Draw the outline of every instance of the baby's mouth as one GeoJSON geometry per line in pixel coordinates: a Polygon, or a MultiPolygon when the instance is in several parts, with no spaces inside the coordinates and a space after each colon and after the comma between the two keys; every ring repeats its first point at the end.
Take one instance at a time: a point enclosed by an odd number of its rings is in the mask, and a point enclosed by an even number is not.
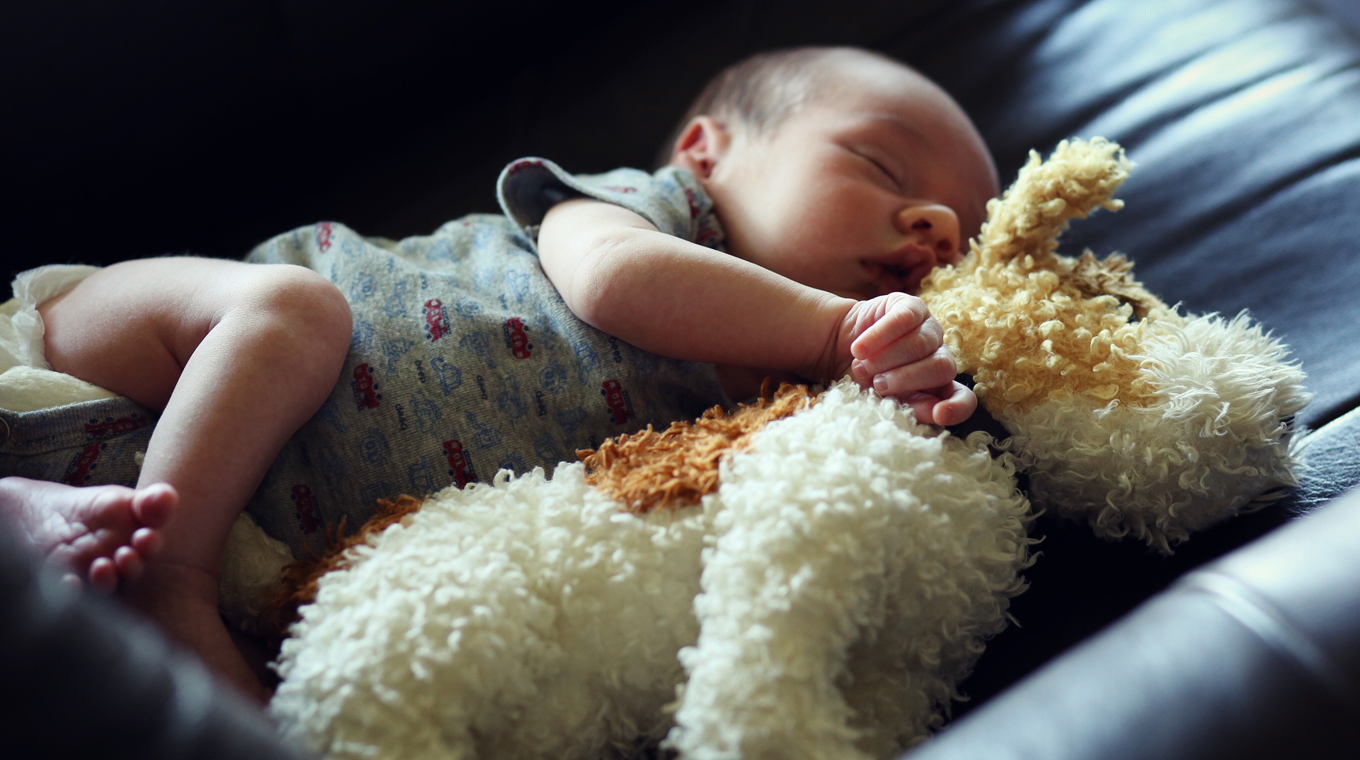
{"type": "Polygon", "coordinates": [[[874,296],[894,292],[915,293],[921,282],[934,266],[935,258],[923,250],[924,257],[912,251],[885,261],[861,260],[862,267],[872,280],[866,290],[875,290],[874,296]]]}

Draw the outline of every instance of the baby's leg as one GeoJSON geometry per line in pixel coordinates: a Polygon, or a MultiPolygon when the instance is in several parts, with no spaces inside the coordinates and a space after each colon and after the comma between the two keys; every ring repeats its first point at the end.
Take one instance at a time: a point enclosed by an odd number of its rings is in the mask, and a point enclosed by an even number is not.
{"type": "Polygon", "coordinates": [[[216,571],[232,524],[288,437],[319,408],[334,386],[348,349],[351,327],[347,303],[333,285],[307,269],[283,265],[257,265],[213,259],[165,258],[124,262],[100,271],[42,307],[48,361],[53,367],[163,411],[146,451],[138,487],[167,482],[179,493],[179,505],[161,531],[164,545],[127,592],[131,600],[194,649],[209,665],[259,695],[259,684],[236,652],[216,611],[216,571]]]}
{"type": "Polygon", "coordinates": [[[141,575],[146,560],[153,556],[160,544],[159,528],[167,522],[178,500],[175,490],[167,484],[156,484],[136,490],[115,485],[80,488],[53,482],[8,477],[0,480],[0,513],[11,517],[34,548],[68,571],[66,578],[78,586],[84,577],[97,591],[112,592],[119,580],[132,581],[141,575]]]}

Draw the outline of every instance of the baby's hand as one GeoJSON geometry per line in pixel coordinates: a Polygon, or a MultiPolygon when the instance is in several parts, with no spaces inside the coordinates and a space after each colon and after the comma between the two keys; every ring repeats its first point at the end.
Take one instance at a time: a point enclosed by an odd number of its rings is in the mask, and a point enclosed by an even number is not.
{"type": "Polygon", "coordinates": [[[972,391],[956,381],[957,367],[951,352],[943,343],[943,330],[920,298],[902,293],[891,293],[854,304],[844,320],[842,334],[849,338],[850,376],[863,388],[873,387],[881,396],[893,398],[911,407],[919,421],[943,426],[961,423],[973,413],[978,402],[972,391]]]}

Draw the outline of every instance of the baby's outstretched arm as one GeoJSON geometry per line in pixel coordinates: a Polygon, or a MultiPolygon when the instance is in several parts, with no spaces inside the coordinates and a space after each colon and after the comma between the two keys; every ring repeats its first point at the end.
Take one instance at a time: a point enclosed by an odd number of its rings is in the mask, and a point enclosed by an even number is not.
{"type": "Polygon", "coordinates": [[[920,420],[942,425],[959,423],[970,415],[977,404],[970,390],[954,382],[955,361],[942,344],[942,332],[918,298],[896,293],[862,302],[809,287],[744,260],[662,233],[637,213],[603,202],[578,198],[555,205],[547,214],[539,234],[539,252],[543,267],[573,312],[587,323],[649,351],[674,358],[774,372],[787,372],[816,382],[830,382],[853,371],[858,382],[911,405],[920,420]]]}

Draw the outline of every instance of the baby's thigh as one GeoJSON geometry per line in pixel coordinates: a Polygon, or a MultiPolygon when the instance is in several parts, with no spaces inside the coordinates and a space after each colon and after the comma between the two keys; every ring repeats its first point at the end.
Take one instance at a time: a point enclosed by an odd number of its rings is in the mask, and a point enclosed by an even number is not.
{"type": "Polygon", "coordinates": [[[266,266],[225,260],[189,257],[167,257],[122,262],[97,271],[65,293],[38,306],[44,323],[44,347],[50,367],[116,392],[153,409],[163,409],[191,353],[221,318],[259,288],[266,266]]]}

